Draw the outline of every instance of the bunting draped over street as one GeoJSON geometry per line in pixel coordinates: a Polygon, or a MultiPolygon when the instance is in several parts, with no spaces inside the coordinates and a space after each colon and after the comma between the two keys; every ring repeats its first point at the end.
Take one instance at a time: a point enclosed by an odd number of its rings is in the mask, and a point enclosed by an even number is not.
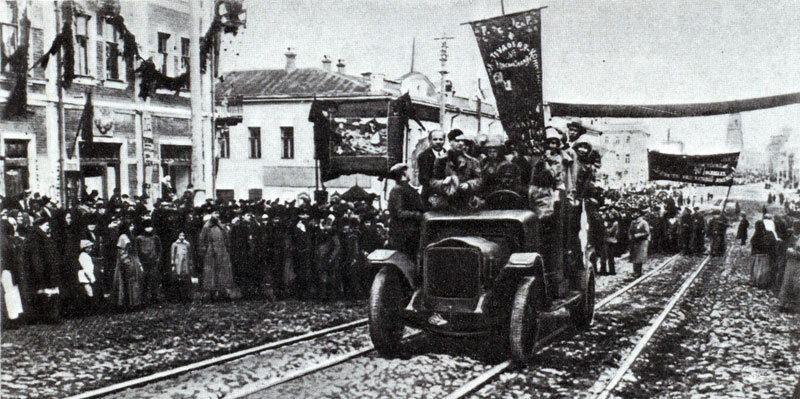
{"type": "Polygon", "coordinates": [[[722,115],[777,107],[800,103],[800,92],[787,94],[730,101],[701,103],[672,104],[632,105],[591,104],[580,104],[549,102],[551,117],[596,117],[619,118],[671,118],[722,115]]]}
{"type": "Polygon", "coordinates": [[[542,86],[541,15],[541,9],[534,9],[484,20],[469,22],[471,26],[487,71],[501,122],[510,139],[516,141],[529,139],[542,136],[544,131],[544,120],[542,86]]]}
{"type": "Polygon", "coordinates": [[[733,176],[738,162],[739,152],[703,155],[691,155],[669,154],[652,151],[648,151],[649,180],[666,180],[707,185],[720,185],[729,186],[733,184],[733,176]]]}

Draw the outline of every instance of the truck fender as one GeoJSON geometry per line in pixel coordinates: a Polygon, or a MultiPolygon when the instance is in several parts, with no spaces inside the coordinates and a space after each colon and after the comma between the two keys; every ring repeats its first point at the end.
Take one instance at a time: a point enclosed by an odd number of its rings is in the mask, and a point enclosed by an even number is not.
{"type": "MultiPolygon", "coordinates": [[[[511,255],[498,276],[496,280],[496,288],[505,287],[508,289],[500,290],[508,296],[506,300],[513,298],[516,288],[524,276],[532,276],[537,280],[536,284],[544,284],[544,260],[540,254],[533,252],[525,252],[523,253],[515,253],[511,255]]],[[[539,302],[540,307],[544,305],[544,298],[542,297],[539,302]]]]}
{"type": "Polygon", "coordinates": [[[406,254],[396,250],[384,249],[376,249],[368,255],[367,259],[371,267],[378,269],[384,266],[388,266],[393,267],[402,273],[410,287],[413,291],[417,289],[416,279],[414,278],[415,274],[415,262],[406,254]]]}

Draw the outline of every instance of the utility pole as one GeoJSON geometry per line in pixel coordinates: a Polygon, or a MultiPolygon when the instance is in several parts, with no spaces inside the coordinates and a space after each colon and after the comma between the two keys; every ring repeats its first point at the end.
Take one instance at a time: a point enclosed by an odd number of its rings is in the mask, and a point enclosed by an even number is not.
{"type": "Polygon", "coordinates": [[[199,201],[204,201],[208,195],[206,191],[206,183],[204,177],[204,146],[202,120],[202,109],[200,65],[200,0],[190,0],[191,16],[190,49],[190,80],[191,114],[192,151],[191,174],[191,182],[195,188],[195,194],[201,191],[204,192],[199,196],[195,195],[195,204],[199,201]]]}
{"type": "Polygon", "coordinates": [[[450,37],[443,33],[442,37],[436,38],[433,40],[441,41],[440,58],[441,65],[440,76],[440,91],[439,95],[440,107],[440,113],[439,117],[440,121],[440,130],[444,132],[445,128],[445,77],[448,72],[446,68],[448,57],[448,46],[447,41],[455,37],[450,37]]]}
{"type": "MultiPolygon", "coordinates": [[[[66,208],[67,203],[66,180],[65,166],[66,158],[66,142],[64,120],[64,114],[63,91],[62,83],[63,78],[62,71],[62,64],[63,60],[61,51],[59,50],[56,55],[57,59],[56,66],[57,73],[56,86],[58,96],[57,107],[58,138],[59,162],[59,180],[60,202],[62,207],[66,208]]],[[[56,29],[57,33],[60,29],[60,18],[59,1],[54,1],[56,29]]]]}

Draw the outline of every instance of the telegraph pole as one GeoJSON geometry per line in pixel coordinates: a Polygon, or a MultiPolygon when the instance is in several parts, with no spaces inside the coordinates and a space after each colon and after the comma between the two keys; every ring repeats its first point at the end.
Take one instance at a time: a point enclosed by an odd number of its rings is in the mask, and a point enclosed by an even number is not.
{"type": "Polygon", "coordinates": [[[450,37],[443,33],[442,37],[435,38],[434,40],[441,41],[440,58],[441,65],[440,76],[440,91],[439,95],[440,107],[440,113],[439,117],[440,121],[440,128],[444,133],[445,125],[445,77],[448,72],[446,68],[448,57],[448,46],[447,41],[455,37],[450,37]]]}
{"type": "Polygon", "coordinates": [[[200,28],[200,0],[190,0],[191,16],[190,49],[190,79],[191,113],[192,150],[191,173],[191,182],[195,188],[195,193],[204,192],[199,196],[195,195],[195,204],[198,200],[204,201],[207,196],[204,169],[204,146],[202,120],[202,109],[200,65],[200,36],[199,32],[200,28]]]}
{"type": "MultiPolygon", "coordinates": [[[[59,180],[60,202],[62,207],[66,208],[67,204],[66,179],[65,167],[66,157],[66,142],[64,120],[64,109],[62,79],[63,81],[62,67],[63,57],[60,49],[56,54],[56,67],[57,73],[56,86],[58,98],[57,105],[58,138],[59,162],[59,180]]],[[[59,2],[54,0],[55,10],[56,31],[60,31],[60,17],[59,2]]]]}

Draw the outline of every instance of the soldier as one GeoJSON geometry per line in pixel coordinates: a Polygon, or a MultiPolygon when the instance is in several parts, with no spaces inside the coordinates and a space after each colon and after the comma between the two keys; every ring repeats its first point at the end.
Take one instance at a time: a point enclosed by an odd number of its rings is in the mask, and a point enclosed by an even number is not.
{"type": "Polygon", "coordinates": [[[644,217],[646,210],[644,209],[634,210],[635,219],[631,224],[628,233],[630,241],[630,261],[633,265],[633,275],[635,279],[642,275],[642,266],[647,260],[647,251],[650,234],[650,228],[644,217]]]}
{"type": "Polygon", "coordinates": [[[451,147],[445,158],[440,158],[435,161],[433,177],[431,181],[431,186],[435,193],[429,200],[435,209],[448,209],[456,211],[463,210],[476,205],[475,196],[481,189],[483,181],[481,177],[480,165],[478,161],[465,152],[468,140],[462,131],[454,128],[447,136],[451,147]]]}
{"type": "Polygon", "coordinates": [[[702,254],[706,252],[705,243],[705,236],[706,224],[705,220],[703,216],[699,211],[699,207],[695,207],[694,210],[692,242],[692,253],[698,254],[702,254]]]}
{"type": "Polygon", "coordinates": [[[59,267],[61,263],[61,258],[55,241],[50,230],[49,219],[40,217],[34,224],[35,228],[30,234],[27,242],[26,251],[29,264],[30,287],[33,295],[33,310],[32,314],[49,322],[59,322],[61,317],[60,312],[59,267]]]}
{"type": "Polygon", "coordinates": [[[389,246],[406,254],[414,260],[418,248],[420,236],[420,224],[424,210],[421,198],[414,188],[409,185],[409,177],[407,164],[400,163],[390,167],[389,176],[397,182],[389,194],[388,207],[391,216],[389,234],[389,246]]]}
{"type": "Polygon", "coordinates": [[[724,215],[721,211],[714,211],[714,215],[709,224],[709,235],[711,239],[711,254],[714,256],[723,256],[726,248],[725,236],[728,225],[728,223],[724,215]]]}
{"type": "Polygon", "coordinates": [[[485,144],[485,156],[480,162],[482,179],[484,183],[483,191],[488,194],[496,190],[499,182],[499,169],[501,164],[507,163],[504,158],[503,153],[503,146],[500,142],[491,141],[485,144]]]}

